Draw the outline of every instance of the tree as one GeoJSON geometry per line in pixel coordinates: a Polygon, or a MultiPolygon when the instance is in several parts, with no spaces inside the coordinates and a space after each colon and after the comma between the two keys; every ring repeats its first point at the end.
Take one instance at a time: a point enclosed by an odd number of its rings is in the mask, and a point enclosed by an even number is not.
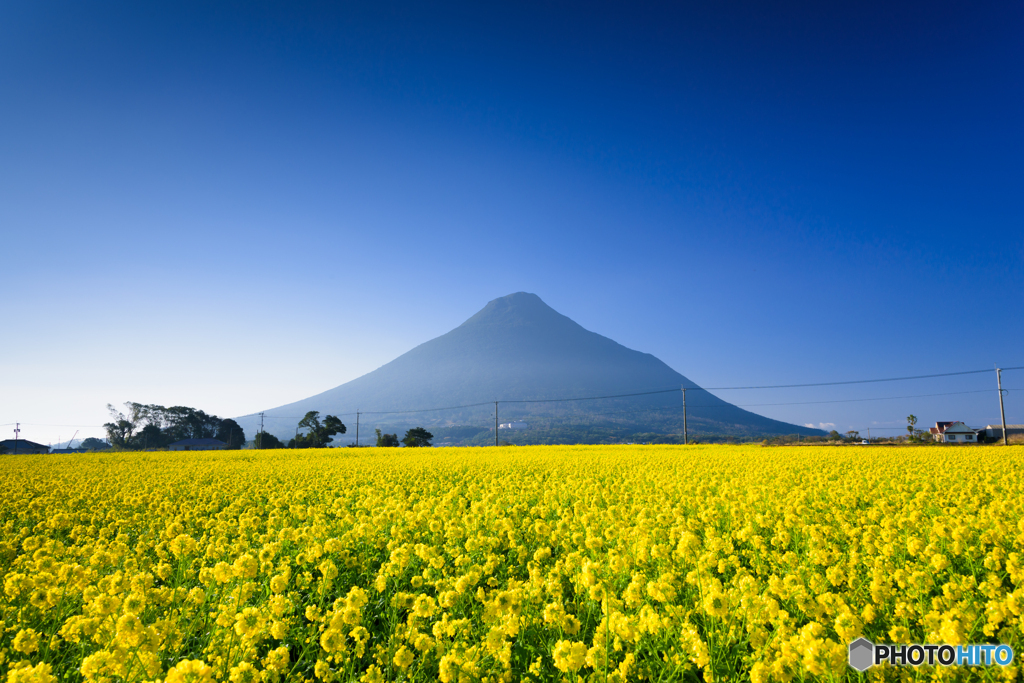
{"type": "Polygon", "coordinates": [[[432,434],[421,427],[417,427],[407,431],[402,441],[407,447],[427,447],[431,446],[430,440],[434,437],[432,434]]]}
{"type": "Polygon", "coordinates": [[[325,416],[323,422],[319,421],[319,411],[308,411],[297,427],[308,429],[307,434],[300,434],[289,442],[289,447],[300,448],[322,448],[332,441],[333,435],[346,433],[346,427],[338,417],[329,415],[325,416]]]}
{"type": "Polygon", "coordinates": [[[109,443],[115,447],[125,449],[147,449],[162,448],[174,442],[186,439],[217,438],[225,442],[232,448],[239,448],[244,442],[244,433],[236,422],[229,419],[225,420],[198,409],[184,406],[166,407],[154,404],[146,405],[128,401],[125,405],[127,410],[123,413],[108,404],[108,409],[115,420],[104,425],[109,443]]]}
{"type": "Polygon", "coordinates": [[[149,416],[149,406],[133,402],[125,402],[126,413],[122,413],[108,403],[107,408],[114,420],[103,425],[106,430],[109,443],[117,448],[126,448],[132,446],[132,437],[142,424],[149,416]]]}
{"type": "Polygon", "coordinates": [[[908,434],[911,439],[914,435],[914,428],[918,421],[918,418],[912,414],[907,417],[908,426],[907,427],[908,434]]]}
{"type": "Polygon", "coordinates": [[[275,449],[284,448],[284,443],[280,441],[277,437],[269,433],[263,432],[258,432],[255,437],[255,445],[256,449],[275,449]]]}
{"type": "Polygon", "coordinates": [[[143,427],[131,440],[131,445],[135,448],[143,450],[161,448],[167,446],[171,441],[167,433],[161,430],[157,423],[150,422],[143,427]]]}
{"type": "Polygon", "coordinates": [[[88,437],[81,442],[80,447],[87,450],[104,450],[109,448],[111,446],[106,441],[93,437],[88,437]]]}
{"type": "Polygon", "coordinates": [[[852,441],[856,441],[861,439],[859,432],[854,430],[850,430],[845,435],[848,440],[852,441]]]}
{"type": "Polygon", "coordinates": [[[827,436],[828,440],[832,441],[841,440],[842,436],[838,432],[838,431],[833,429],[827,436]]]}
{"type": "Polygon", "coordinates": [[[228,449],[239,449],[245,442],[245,437],[243,429],[232,419],[221,420],[214,438],[218,439],[226,443],[228,449]]]}
{"type": "Polygon", "coordinates": [[[150,406],[151,414],[158,417],[171,442],[187,439],[214,438],[223,420],[213,415],[208,415],[204,411],[184,406],[173,406],[167,409],[160,406],[150,406]]]}
{"type": "Polygon", "coordinates": [[[376,444],[377,447],[400,447],[400,442],[396,434],[383,434],[379,428],[375,430],[377,439],[376,444]]]}

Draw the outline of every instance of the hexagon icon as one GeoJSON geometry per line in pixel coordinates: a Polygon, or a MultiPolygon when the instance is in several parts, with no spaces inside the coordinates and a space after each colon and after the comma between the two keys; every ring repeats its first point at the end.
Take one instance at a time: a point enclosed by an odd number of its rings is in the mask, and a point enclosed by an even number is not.
{"type": "Polygon", "coordinates": [[[874,653],[874,646],[872,642],[862,637],[849,644],[849,666],[861,672],[865,671],[873,665],[874,653]]]}

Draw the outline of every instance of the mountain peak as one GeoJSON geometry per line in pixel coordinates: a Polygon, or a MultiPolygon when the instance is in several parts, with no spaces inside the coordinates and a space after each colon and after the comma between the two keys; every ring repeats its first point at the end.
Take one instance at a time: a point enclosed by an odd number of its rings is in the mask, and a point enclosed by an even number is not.
{"type": "Polygon", "coordinates": [[[569,318],[559,313],[543,302],[538,295],[526,292],[517,292],[490,301],[486,306],[462,324],[462,327],[480,325],[508,325],[541,324],[572,322],[569,318]]]}

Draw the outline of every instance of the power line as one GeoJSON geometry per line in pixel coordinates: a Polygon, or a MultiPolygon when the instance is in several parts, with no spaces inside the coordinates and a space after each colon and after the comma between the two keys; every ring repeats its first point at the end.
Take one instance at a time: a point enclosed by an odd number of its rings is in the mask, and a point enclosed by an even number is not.
{"type": "MultiPolygon", "coordinates": [[[[832,382],[755,386],[721,387],[708,387],[703,389],[709,391],[740,390],[789,388],[829,386],[900,381],[977,374],[995,371],[992,369],[978,370],[913,376],[832,382]]],[[[1024,365],[1020,368],[1004,368],[1008,369],[1024,369],[1024,365]]]]}
{"type": "MultiPolygon", "coordinates": [[[[32,423],[18,423],[21,424],[25,424],[28,426],[59,427],[93,428],[103,428],[105,425],[91,425],[69,424],[71,425],[63,424],[54,424],[32,423]]],[[[7,423],[10,424],[16,424],[14,423],[7,423]]],[[[8,426],[6,425],[0,425],[1,426],[8,426]]]]}
{"type": "Polygon", "coordinates": [[[379,415],[388,414],[401,414],[450,410],[488,405],[492,404],[493,400],[492,401],[484,402],[464,405],[435,408],[394,411],[362,411],[361,414],[375,414],[379,415]]]}
{"type": "MultiPolygon", "coordinates": [[[[711,387],[687,387],[691,390],[716,391],[776,389],[833,386],[902,381],[980,374],[995,371],[994,369],[977,370],[910,376],[857,380],[776,385],[711,387]]],[[[500,400],[499,403],[517,403],[522,404],[590,401],[664,394],[678,392],[677,388],[620,394],[583,397],[540,399],[518,399],[500,400]]],[[[964,391],[893,397],[882,397],[859,399],[844,399],[821,401],[791,402],[749,404],[729,404],[738,407],[755,407],[856,402],[977,393],[986,393],[983,391],[964,391]]],[[[363,415],[390,415],[411,414],[470,408],[490,405],[492,401],[452,406],[392,411],[358,411],[363,415]]],[[[24,423],[29,426],[103,428],[105,425],[79,425],[32,423],[24,423]]],[[[305,416],[265,415],[269,419],[301,419],[305,416]]],[[[1024,366],[1002,367],[1002,371],[1024,370],[1024,366]]],[[[349,417],[357,414],[356,412],[338,413],[338,416],[349,417]]],[[[261,412],[241,416],[237,419],[259,416],[261,412]]],[[[703,408],[727,407],[719,405],[692,406],[703,408]]],[[[9,426],[16,423],[5,423],[0,426],[9,426]]]]}
{"type": "Polygon", "coordinates": [[[573,398],[552,399],[514,400],[504,400],[499,402],[508,403],[535,403],[560,402],[598,400],[605,399],[631,397],[676,392],[681,391],[677,388],[634,393],[593,397],[573,398]]]}
{"type": "MultiPolygon", "coordinates": [[[[906,399],[912,398],[942,396],[981,393],[990,393],[990,390],[974,390],[970,391],[934,393],[929,394],[867,398],[796,402],[765,403],[751,404],[704,404],[690,405],[691,408],[728,408],[737,407],[741,408],[754,407],[801,405],[840,403],[906,399]]],[[[588,413],[592,415],[605,415],[634,414],[644,412],[679,410],[683,406],[669,406],[635,409],[624,411],[616,411],[597,413],[588,413]]]]}
{"type": "Polygon", "coordinates": [[[981,393],[990,393],[990,390],[971,390],[973,391],[949,392],[915,395],[851,399],[799,402],[748,404],[738,405],[738,407],[746,407],[798,405],[837,403],[856,402],[883,400],[892,400],[912,398],[940,396],[981,393]]]}
{"type": "MultiPolygon", "coordinates": [[[[978,374],[995,371],[992,369],[978,370],[911,376],[858,380],[780,385],[715,387],[687,387],[691,390],[716,391],[770,389],[832,386],[913,380],[978,374]]],[[[623,394],[586,397],[539,399],[511,399],[498,401],[502,403],[534,403],[571,402],[633,397],[678,392],[679,388],[673,388],[623,394]]],[[[492,401],[478,403],[437,408],[402,410],[404,411],[363,411],[363,414],[406,414],[457,409],[490,405],[492,401]]],[[[804,403],[796,402],[794,403],[757,404],[747,404],[752,407],[767,405],[799,405],[804,403]]],[[[1024,365],[1015,367],[1002,368],[1003,371],[1024,369],[1024,365]]],[[[852,399],[849,401],[866,400],[887,400],[887,397],[878,399],[852,399]]],[[[971,392],[951,392],[947,395],[959,393],[973,393],[971,392]]],[[[844,401],[824,401],[824,403],[844,401]]],[[[805,402],[809,404],[819,402],[805,402]]]]}

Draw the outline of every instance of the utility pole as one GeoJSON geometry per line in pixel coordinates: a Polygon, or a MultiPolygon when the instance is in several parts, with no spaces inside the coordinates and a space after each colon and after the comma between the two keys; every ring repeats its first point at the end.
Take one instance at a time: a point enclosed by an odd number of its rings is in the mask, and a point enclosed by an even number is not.
{"type": "Polygon", "coordinates": [[[997,380],[997,385],[999,393],[999,398],[1001,417],[1003,442],[1004,446],[1008,444],[1007,430],[1003,400],[1003,391],[1001,387],[1001,369],[996,366],[997,380]]]}
{"type": "Polygon", "coordinates": [[[20,432],[20,423],[16,423],[16,426],[14,431],[15,435],[14,444],[14,452],[13,454],[17,455],[18,439],[20,432]]]}
{"type": "Polygon", "coordinates": [[[256,448],[260,448],[263,444],[263,440],[262,435],[264,431],[264,412],[260,412],[260,424],[259,435],[257,439],[255,444],[256,448]]]}
{"type": "Polygon", "coordinates": [[[688,431],[687,418],[686,395],[686,388],[684,384],[681,388],[682,392],[683,401],[684,433],[684,445],[688,445],[688,431]]]}
{"type": "Polygon", "coordinates": [[[498,447],[498,427],[499,429],[498,420],[498,401],[495,401],[495,409],[494,426],[495,440],[494,445],[498,447]]]}
{"type": "Polygon", "coordinates": [[[356,433],[356,437],[355,444],[357,448],[359,444],[359,421],[360,413],[357,408],[356,416],[357,415],[356,433]]]}

